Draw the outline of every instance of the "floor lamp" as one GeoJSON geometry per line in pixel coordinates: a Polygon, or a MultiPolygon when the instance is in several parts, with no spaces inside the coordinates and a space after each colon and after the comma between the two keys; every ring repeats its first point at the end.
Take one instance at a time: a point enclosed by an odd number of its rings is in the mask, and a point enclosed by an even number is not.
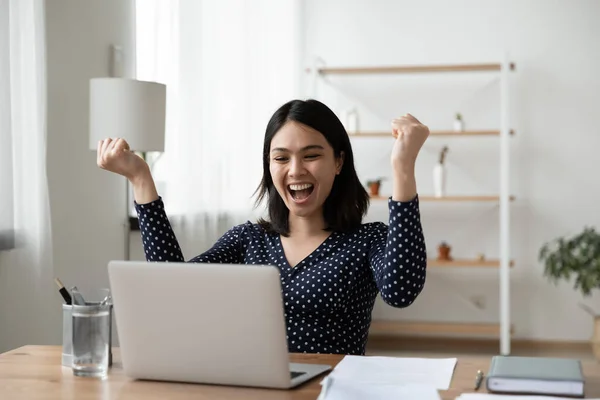
{"type": "MultiPolygon", "coordinates": [[[[145,158],[147,152],[164,152],[166,101],[166,86],[160,83],[143,81],[127,78],[94,78],[90,80],[90,106],[89,149],[96,151],[98,141],[110,137],[118,137],[123,138],[130,144],[130,150],[140,154],[145,158]]],[[[131,207],[129,196],[129,182],[125,178],[126,190],[125,241],[124,260],[130,260],[130,244],[129,237],[130,231],[129,218],[131,207]]]]}

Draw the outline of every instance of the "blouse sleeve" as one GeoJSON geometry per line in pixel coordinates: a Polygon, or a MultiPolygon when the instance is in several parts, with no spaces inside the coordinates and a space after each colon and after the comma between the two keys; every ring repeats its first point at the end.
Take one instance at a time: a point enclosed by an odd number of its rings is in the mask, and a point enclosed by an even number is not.
{"type": "Polygon", "coordinates": [[[389,305],[400,308],[408,306],[413,303],[424,287],[427,261],[425,242],[420,219],[418,195],[413,200],[405,202],[394,201],[390,197],[388,201],[389,213],[389,227],[383,223],[376,223],[372,225],[371,237],[372,239],[369,256],[372,271],[378,288],[384,301],[389,305]]]}
{"type": "MultiPolygon", "coordinates": [[[[163,200],[160,198],[152,202],[144,204],[134,203],[138,214],[140,228],[145,255],[147,261],[169,262],[184,262],[184,258],[175,234],[165,212],[163,200]]],[[[206,263],[243,263],[245,245],[241,241],[244,225],[239,225],[232,228],[219,238],[217,242],[207,251],[189,260],[189,262],[206,263]]]]}

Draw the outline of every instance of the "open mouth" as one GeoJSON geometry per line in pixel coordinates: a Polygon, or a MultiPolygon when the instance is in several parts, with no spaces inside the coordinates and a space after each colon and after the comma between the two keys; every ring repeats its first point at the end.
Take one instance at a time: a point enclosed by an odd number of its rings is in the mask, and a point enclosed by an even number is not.
{"type": "Polygon", "coordinates": [[[292,185],[288,185],[288,190],[294,200],[300,202],[306,200],[312,193],[315,187],[311,184],[294,184],[292,185]]]}

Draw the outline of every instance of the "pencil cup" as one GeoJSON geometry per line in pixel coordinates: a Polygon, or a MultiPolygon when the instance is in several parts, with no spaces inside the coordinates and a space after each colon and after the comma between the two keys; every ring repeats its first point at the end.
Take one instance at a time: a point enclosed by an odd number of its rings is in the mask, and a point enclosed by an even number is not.
{"type": "Polygon", "coordinates": [[[108,371],[109,363],[111,319],[111,304],[87,304],[85,305],[73,305],[72,316],[72,367],[74,375],[78,376],[95,377],[105,377],[108,371]]]}
{"type": "MultiPolygon", "coordinates": [[[[92,302],[81,300],[78,305],[74,295],[74,305],[63,304],[62,366],[73,368],[74,374],[78,376],[96,376],[101,377],[105,376],[108,368],[112,366],[112,330],[113,308],[108,289],[104,289],[100,292],[103,293],[101,301],[92,302]]],[[[76,289],[71,289],[73,293],[83,299],[76,289]]]]}

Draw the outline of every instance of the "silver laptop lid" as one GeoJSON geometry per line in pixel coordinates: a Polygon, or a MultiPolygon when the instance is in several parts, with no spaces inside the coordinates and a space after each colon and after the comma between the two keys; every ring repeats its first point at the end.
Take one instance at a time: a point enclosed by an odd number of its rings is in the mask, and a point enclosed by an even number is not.
{"type": "Polygon", "coordinates": [[[286,387],[290,381],[289,361],[279,273],[276,268],[269,266],[213,264],[166,263],[128,261],[110,261],[108,268],[124,371],[129,376],[136,378],[237,385],[286,387]]]}

